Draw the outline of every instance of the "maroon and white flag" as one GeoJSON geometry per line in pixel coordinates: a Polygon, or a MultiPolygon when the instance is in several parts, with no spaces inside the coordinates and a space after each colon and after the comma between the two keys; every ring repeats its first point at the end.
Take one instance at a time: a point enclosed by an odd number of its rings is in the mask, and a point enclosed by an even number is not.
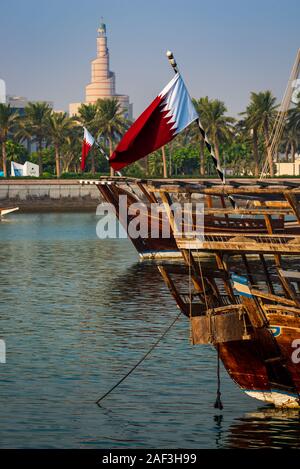
{"type": "Polygon", "coordinates": [[[188,92],[180,74],[176,73],[174,77],[154,100],[146,110],[142,113],[125,134],[113,153],[110,158],[110,164],[115,170],[119,170],[149,154],[169,142],[181,131],[198,118],[198,116],[188,92]]]}
{"type": "Polygon", "coordinates": [[[84,135],[82,145],[82,150],[81,165],[81,169],[84,170],[85,169],[85,165],[86,159],[90,150],[93,145],[95,140],[85,127],[83,127],[84,131],[84,135]]]}

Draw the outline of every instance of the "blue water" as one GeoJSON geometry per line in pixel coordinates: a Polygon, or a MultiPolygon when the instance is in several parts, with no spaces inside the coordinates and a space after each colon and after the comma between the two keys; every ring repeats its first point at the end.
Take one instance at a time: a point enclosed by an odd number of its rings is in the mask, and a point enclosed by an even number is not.
{"type": "Polygon", "coordinates": [[[295,411],[277,411],[243,394],[222,369],[222,396],[224,411],[216,411],[213,406],[216,393],[216,353],[210,346],[190,346],[188,321],[182,317],[148,359],[117,389],[104,401],[101,409],[95,405],[95,400],[106,391],[133,366],[179,312],[163,283],[155,265],[139,262],[137,254],[128,240],[99,240],[96,236],[97,217],[92,214],[16,214],[9,215],[0,225],[0,307],[1,319],[0,338],[5,339],[7,350],[7,363],[0,365],[0,448],[165,448],[299,447],[300,436],[299,413],[295,411]]]}

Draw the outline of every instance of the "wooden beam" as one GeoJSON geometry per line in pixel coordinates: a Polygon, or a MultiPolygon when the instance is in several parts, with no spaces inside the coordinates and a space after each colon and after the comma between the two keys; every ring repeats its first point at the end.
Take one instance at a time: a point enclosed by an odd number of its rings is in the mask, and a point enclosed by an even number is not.
{"type": "Polygon", "coordinates": [[[143,183],[139,182],[136,183],[136,184],[145,196],[150,203],[156,203],[158,202],[156,197],[154,193],[152,192],[148,192],[146,188],[145,188],[143,183]]]}
{"type": "Polygon", "coordinates": [[[266,299],[277,303],[281,303],[287,305],[294,306],[296,305],[295,301],[287,299],[283,297],[276,295],[264,292],[251,288],[251,292],[254,296],[266,299]]]}
{"type": "Polygon", "coordinates": [[[263,255],[261,253],[259,256],[264,270],[266,282],[268,287],[269,293],[274,294],[274,290],[273,286],[268,269],[267,264],[263,255]]]}
{"type": "Polygon", "coordinates": [[[267,208],[239,208],[235,209],[225,208],[205,208],[204,213],[208,215],[216,215],[214,214],[221,215],[265,215],[263,216],[277,215],[275,216],[293,214],[294,212],[292,208],[286,209],[281,208],[281,209],[274,207],[273,209],[267,208]]]}
{"type": "Polygon", "coordinates": [[[186,310],[186,305],[181,298],[173,281],[170,276],[166,270],[163,266],[158,266],[158,269],[165,283],[169,289],[170,292],[174,298],[178,306],[181,310],[185,312],[186,310]]]}
{"type": "Polygon", "coordinates": [[[266,242],[265,243],[249,242],[250,243],[229,240],[227,241],[211,241],[185,238],[176,238],[176,242],[179,249],[189,249],[193,251],[199,250],[203,252],[227,252],[233,254],[242,252],[246,253],[267,254],[295,254],[300,256],[300,244],[296,242],[294,243],[274,244],[266,242]]]}
{"type": "Polygon", "coordinates": [[[287,192],[288,191],[284,192],[284,195],[286,199],[290,205],[299,223],[300,223],[300,209],[299,204],[295,195],[295,193],[290,192],[292,191],[287,192]]]}

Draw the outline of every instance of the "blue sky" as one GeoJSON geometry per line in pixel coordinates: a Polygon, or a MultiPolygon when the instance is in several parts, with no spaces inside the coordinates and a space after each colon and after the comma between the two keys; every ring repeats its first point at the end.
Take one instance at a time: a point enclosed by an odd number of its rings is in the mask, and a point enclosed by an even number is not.
{"type": "Polygon", "coordinates": [[[0,0],[0,77],[5,79],[8,93],[26,96],[31,99],[53,100],[57,109],[68,109],[68,103],[84,100],[84,88],[90,79],[90,61],[96,55],[96,31],[102,15],[107,25],[109,46],[111,57],[111,69],[117,73],[117,92],[129,94],[134,106],[134,116],[138,115],[158,93],[173,75],[164,54],[167,49],[173,50],[192,97],[207,96],[222,99],[226,103],[229,114],[235,115],[244,109],[248,101],[250,92],[271,89],[278,98],[282,97],[299,44],[300,2],[295,0],[205,0],[122,0],[0,0]]]}

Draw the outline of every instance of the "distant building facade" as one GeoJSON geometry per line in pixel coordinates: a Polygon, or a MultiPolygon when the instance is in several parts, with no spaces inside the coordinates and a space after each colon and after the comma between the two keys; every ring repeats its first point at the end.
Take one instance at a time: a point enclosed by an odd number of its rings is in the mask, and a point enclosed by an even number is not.
{"type": "MultiPolygon", "coordinates": [[[[29,102],[39,102],[35,100],[29,100],[28,98],[20,96],[8,95],[6,93],[6,84],[4,80],[0,78],[0,103],[9,104],[11,107],[13,109],[21,115],[24,115],[24,110],[26,106],[27,106],[29,102]]],[[[46,102],[49,106],[52,110],[53,108],[53,102],[51,101],[40,100],[38,101],[46,102]]]]}
{"type": "MultiPolygon", "coordinates": [[[[125,95],[116,94],[115,76],[114,72],[110,71],[109,62],[109,51],[107,47],[106,25],[102,22],[98,30],[97,43],[97,56],[91,63],[91,82],[86,86],[85,93],[85,104],[94,104],[98,99],[111,98],[117,98],[120,104],[122,110],[126,118],[132,119],[132,105],[129,101],[129,96],[125,95]]],[[[77,114],[79,106],[83,103],[71,103],[69,106],[69,112],[71,116],[77,114]]]]}
{"type": "Polygon", "coordinates": [[[295,155],[294,162],[287,162],[283,161],[277,162],[275,163],[276,169],[276,175],[279,176],[300,176],[300,154],[296,153],[295,155]]]}
{"type": "Polygon", "coordinates": [[[4,80],[2,79],[0,79],[0,103],[5,104],[6,102],[6,85],[4,80]]]}
{"type": "MultiPolygon", "coordinates": [[[[19,96],[7,95],[6,98],[6,104],[10,104],[11,108],[17,112],[22,117],[25,113],[25,108],[29,103],[30,102],[38,102],[33,100],[28,100],[28,98],[19,96]]],[[[54,102],[41,100],[42,102],[46,102],[52,110],[53,108],[53,103],[54,102]]]]}

